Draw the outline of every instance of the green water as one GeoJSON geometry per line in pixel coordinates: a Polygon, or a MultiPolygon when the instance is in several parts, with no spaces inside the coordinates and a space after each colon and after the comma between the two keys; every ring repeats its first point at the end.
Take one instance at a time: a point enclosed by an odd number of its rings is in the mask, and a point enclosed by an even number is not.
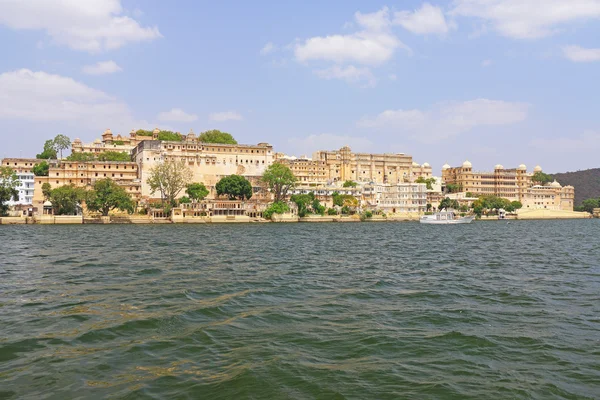
{"type": "Polygon", "coordinates": [[[206,399],[600,399],[600,220],[570,221],[492,222],[450,226],[429,226],[412,223],[204,225],[198,226],[0,226],[0,399],[137,398],[206,399]]]}

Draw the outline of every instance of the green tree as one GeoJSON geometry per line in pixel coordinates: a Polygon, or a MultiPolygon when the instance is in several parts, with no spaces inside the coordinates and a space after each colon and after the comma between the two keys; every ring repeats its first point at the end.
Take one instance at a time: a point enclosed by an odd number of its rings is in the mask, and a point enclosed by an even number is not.
{"type": "Polygon", "coordinates": [[[433,185],[436,181],[436,179],[434,178],[425,178],[421,176],[420,176],[415,180],[415,184],[416,183],[426,184],[426,188],[429,190],[433,190],[433,185]]]}
{"type": "Polygon", "coordinates": [[[205,186],[203,183],[192,183],[187,186],[186,192],[190,199],[196,202],[202,201],[209,193],[209,191],[205,186]]]}
{"type": "Polygon", "coordinates": [[[448,210],[449,209],[454,209],[456,210],[460,208],[459,204],[457,200],[446,197],[439,204],[438,209],[440,210],[444,209],[448,210]]]}
{"type": "Polygon", "coordinates": [[[192,201],[189,197],[185,196],[181,196],[183,197],[179,198],[179,204],[188,204],[192,203],[192,201]]]}
{"type": "Polygon", "coordinates": [[[151,130],[146,130],[140,129],[135,132],[137,137],[138,136],[151,137],[153,136],[153,131],[151,130]]]}
{"type": "Polygon", "coordinates": [[[429,212],[430,212],[432,208],[432,204],[428,203],[426,205],[426,211],[429,212]]]}
{"type": "Polygon", "coordinates": [[[600,203],[599,199],[592,198],[588,199],[587,199],[582,202],[582,207],[583,211],[585,211],[589,213],[593,213],[593,209],[596,208],[600,208],[600,203]]]}
{"type": "Polygon", "coordinates": [[[75,153],[71,153],[66,159],[70,161],[79,161],[84,162],[96,160],[96,157],[94,153],[76,152],[75,153]]]}
{"type": "Polygon", "coordinates": [[[298,210],[298,217],[305,217],[308,213],[308,208],[309,206],[315,198],[313,193],[309,194],[304,194],[292,195],[289,200],[293,201],[297,206],[298,210]]]}
{"type": "Polygon", "coordinates": [[[240,200],[250,199],[252,196],[252,187],[250,183],[247,179],[242,176],[238,175],[231,175],[221,179],[216,185],[217,194],[220,196],[225,194],[231,200],[239,199],[240,200]]]}
{"type": "Polygon", "coordinates": [[[77,206],[81,201],[85,199],[85,190],[78,188],[71,184],[52,189],[50,193],[50,200],[52,203],[55,215],[76,215],[77,210],[77,206]]]}
{"type": "Polygon", "coordinates": [[[179,134],[171,131],[161,130],[158,134],[158,140],[165,141],[182,141],[182,136],[179,134]]]}
{"type": "Polygon", "coordinates": [[[130,154],[126,152],[106,151],[107,152],[100,153],[98,156],[98,160],[101,161],[115,161],[130,162],[131,158],[130,154]]]}
{"type": "Polygon", "coordinates": [[[511,206],[514,212],[514,210],[522,209],[523,205],[520,201],[513,201],[511,202],[511,206]]]}
{"type": "Polygon", "coordinates": [[[288,167],[279,163],[273,163],[263,172],[262,180],[268,187],[275,196],[275,202],[281,202],[287,195],[288,191],[294,187],[297,181],[296,177],[288,167]]]}
{"type": "Polygon", "coordinates": [[[0,216],[6,216],[8,209],[8,205],[4,203],[13,200],[18,200],[19,193],[17,188],[21,184],[14,170],[9,167],[0,167],[0,216]]]}
{"type": "Polygon", "coordinates": [[[236,144],[238,143],[231,134],[217,130],[210,130],[202,133],[198,136],[198,141],[206,143],[231,144],[236,144]]]}
{"type": "Polygon", "coordinates": [[[44,200],[45,201],[49,200],[51,198],[51,194],[52,188],[50,184],[51,183],[45,182],[42,186],[42,192],[44,200]]]}
{"type": "Polygon", "coordinates": [[[336,209],[332,208],[328,208],[330,209],[327,209],[327,214],[333,216],[333,215],[337,215],[337,213],[336,209]]]}
{"type": "Polygon", "coordinates": [[[350,180],[346,180],[343,184],[343,187],[346,188],[350,187],[354,188],[357,187],[357,183],[354,181],[350,180]]]}
{"type": "Polygon", "coordinates": [[[71,145],[71,140],[65,135],[59,134],[53,139],[53,143],[54,149],[58,152],[60,152],[60,157],[62,160],[62,151],[68,149],[71,145]]]}
{"type": "Polygon", "coordinates": [[[553,180],[552,176],[544,173],[540,171],[534,173],[532,177],[532,181],[540,185],[544,185],[545,184],[553,181],[553,180]]]}
{"type": "Polygon", "coordinates": [[[116,209],[133,213],[134,209],[134,203],[131,197],[124,188],[120,186],[110,178],[96,180],[92,190],[88,191],[86,195],[86,203],[88,210],[99,212],[104,216],[108,216],[109,212],[116,209]]]}
{"type": "Polygon", "coordinates": [[[46,140],[44,144],[43,150],[42,153],[36,155],[37,160],[38,159],[57,159],[57,152],[54,145],[54,140],[46,140]]]}
{"type": "Polygon", "coordinates": [[[311,205],[311,207],[314,213],[317,214],[324,215],[326,211],[326,207],[322,205],[321,205],[319,200],[315,198],[312,202],[311,205]]]}
{"type": "Polygon", "coordinates": [[[38,164],[35,164],[32,169],[33,172],[35,176],[48,176],[49,174],[49,164],[45,161],[43,161],[38,164]]]}
{"type": "Polygon", "coordinates": [[[456,193],[461,191],[462,189],[461,185],[459,184],[447,184],[446,187],[446,191],[449,193],[456,193]]]}
{"type": "Polygon", "coordinates": [[[274,213],[275,214],[282,214],[289,211],[289,207],[285,202],[281,201],[277,202],[275,202],[270,205],[263,213],[263,217],[266,219],[271,219],[274,213]]]}
{"type": "Polygon", "coordinates": [[[155,166],[150,170],[147,182],[150,188],[151,194],[159,192],[163,201],[167,200],[169,204],[173,206],[176,204],[175,200],[178,195],[190,182],[192,178],[192,172],[184,161],[175,161],[169,160],[155,166]]]}

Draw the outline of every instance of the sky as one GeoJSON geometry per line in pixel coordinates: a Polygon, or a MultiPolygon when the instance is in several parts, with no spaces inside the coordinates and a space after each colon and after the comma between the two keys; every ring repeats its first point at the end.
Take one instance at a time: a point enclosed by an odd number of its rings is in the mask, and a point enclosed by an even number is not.
{"type": "Polygon", "coordinates": [[[600,0],[523,0],[375,1],[341,0],[317,1],[91,0],[0,0],[0,157],[32,157],[42,149],[44,141],[60,133],[90,143],[108,129],[127,136],[132,129],[168,129],[184,133],[218,129],[231,133],[241,143],[271,142],[276,151],[298,156],[349,145],[356,152],[407,153],[420,163],[429,162],[437,175],[445,162],[455,167],[468,158],[475,170],[491,170],[497,163],[512,168],[524,162],[530,170],[538,164],[551,173],[599,167],[600,133],[600,0]]]}

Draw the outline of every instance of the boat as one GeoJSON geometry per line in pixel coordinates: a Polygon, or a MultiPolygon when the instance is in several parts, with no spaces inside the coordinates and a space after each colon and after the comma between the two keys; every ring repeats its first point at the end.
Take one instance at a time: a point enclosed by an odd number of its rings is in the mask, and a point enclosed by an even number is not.
{"type": "Polygon", "coordinates": [[[419,222],[423,224],[466,224],[470,223],[475,219],[475,215],[473,215],[462,217],[456,217],[456,216],[453,210],[447,211],[445,209],[430,215],[425,215],[420,218],[419,222]]]}

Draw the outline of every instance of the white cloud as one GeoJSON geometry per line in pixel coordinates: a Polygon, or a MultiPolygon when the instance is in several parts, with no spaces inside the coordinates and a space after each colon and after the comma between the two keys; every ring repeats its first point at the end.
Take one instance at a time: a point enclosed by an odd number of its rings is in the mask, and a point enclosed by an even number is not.
{"type": "Polygon", "coordinates": [[[421,8],[412,12],[408,11],[402,11],[394,13],[394,24],[401,26],[412,33],[425,35],[428,34],[438,34],[443,35],[448,33],[450,29],[456,28],[454,23],[448,23],[441,9],[428,3],[424,3],[421,8]]]}
{"type": "Polygon", "coordinates": [[[373,142],[365,137],[354,137],[342,135],[337,135],[325,133],[326,134],[310,135],[304,138],[292,138],[288,139],[288,145],[294,149],[296,155],[309,155],[318,150],[330,150],[339,149],[344,146],[350,146],[355,151],[367,151],[373,147],[373,142]]]}
{"type": "Polygon", "coordinates": [[[488,67],[492,65],[493,63],[493,61],[489,59],[485,59],[487,60],[483,60],[481,64],[482,67],[488,67]]]}
{"type": "Polygon", "coordinates": [[[372,118],[363,118],[358,122],[358,126],[365,128],[385,130],[412,135],[415,139],[425,142],[429,142],[455,136],[478,127],[508,125],[517,123],[526,119],[529,105],[524,103],[499,101],[484,99],[478,99],[470,101],[441,103],[430,110],[423,111],[415,109],[411,110],[387,110],[372,118]]]}
{"type": "Polygon", "coordinates": [[[596,152],[600,147],[600,132],[588,130],[578,136],[570,137],[546,138],[536,138],[531,140],[529,144],[534,147],[536,151],[541,151],[551,153],[557,153],[561,154],[565,152],[577,153],[588,152],[596,152]]]}
{"type": "Polygon", "coordinates": [[[372,87],[376,84],[376,80],[369,68],[364,67],[360,68],[350,65],[345,67],[341,67],[337,65],[331,67],[326,69],[315,70],[314,73],[321,78],[326,79],[339,79],[350,83],[361,84],[366,87],[372,87]]]}
{"type": "Polygon", "coordinates": [[[157,117],[158,121],[169,122],[192,122],[198,119],[197,115],[189,114],[178,108],[174,108],[169,111],[159,113],[157,117]]]}
{"type": "Polygon", "coordinates": [[[242,115],[236,112],[232,111],[228,111],[224,112],[219,112],[210,114],[209,118],[213,121],[222,121],[237,120],[241,120],[243,119],[242,115]]]}
{"type": "Polygon", "coordinates": [[[583,21],[595,18],[600,18],[600,0],[454,0],[450,16],[475,17],[483,20],[499,33],[504,36],[517,39],[534,39],[549,36],[557,32],[561,26],[579,21],[583,21]]]}
{"type": "Polygon", "coordinates": [[[390,59],[398,48],[410,49],[389,31],[390,22],[388,9],[384,7],[381,11],[369,14],[355,13],[356,23],[363,29],[355,33],[346,35],[317,36],[307,39],[295,46],[295,56],[297,61],[302,62],[317,60],[324,60],[340,64],[348,62],[353,62],[366,65],[380,65],[390,59]]]}
{"type": "Polygon", "coordinates": [[[276,51],[277,49],[277,47],[271,42],[266,43],[260,51],[261,56],[262,55],[267,55],[276,51]]]}
{"type": "Polygon", "coordinates": [[[113,60],[109,61],[99,62],[93,65],[88,65],[83,67],[82,72],[89,75],[99,75],[110,74],[122,71],[122,68],[115,63],[113,60]]]}
{"type": "Polygon", "coordinates": [[[585,48],[575,45],[571,45],[562,47],[563,55],[568,59],[574,62],[589,62],[600,61],[600,48],[585,48]]]}
{"type": "Polygon", "coordinates": [[[70,78],[44,72],[36,72],[26,69],[22,69],[0,74],[0,119],[51,122],[62,122],[82,128],[88,128],[102,130],[111,127],[114,132],[128,132],[133,128],[151,126],[148,122],[135,119],[127,104],[99,90],[91,88],[70,78]]]}
{"type": "Polygon", "coordinates": [[[26,0],[2,0],[0,4],[0,24],[16,30],[43,30],[56,44],[68,46],[73,49],[91,52],[97,52],[119,48],[128,43],[155,39],[162,37],[157,27],[142,27],[136,20],[124,15],[120,0],[26,0]]]}

